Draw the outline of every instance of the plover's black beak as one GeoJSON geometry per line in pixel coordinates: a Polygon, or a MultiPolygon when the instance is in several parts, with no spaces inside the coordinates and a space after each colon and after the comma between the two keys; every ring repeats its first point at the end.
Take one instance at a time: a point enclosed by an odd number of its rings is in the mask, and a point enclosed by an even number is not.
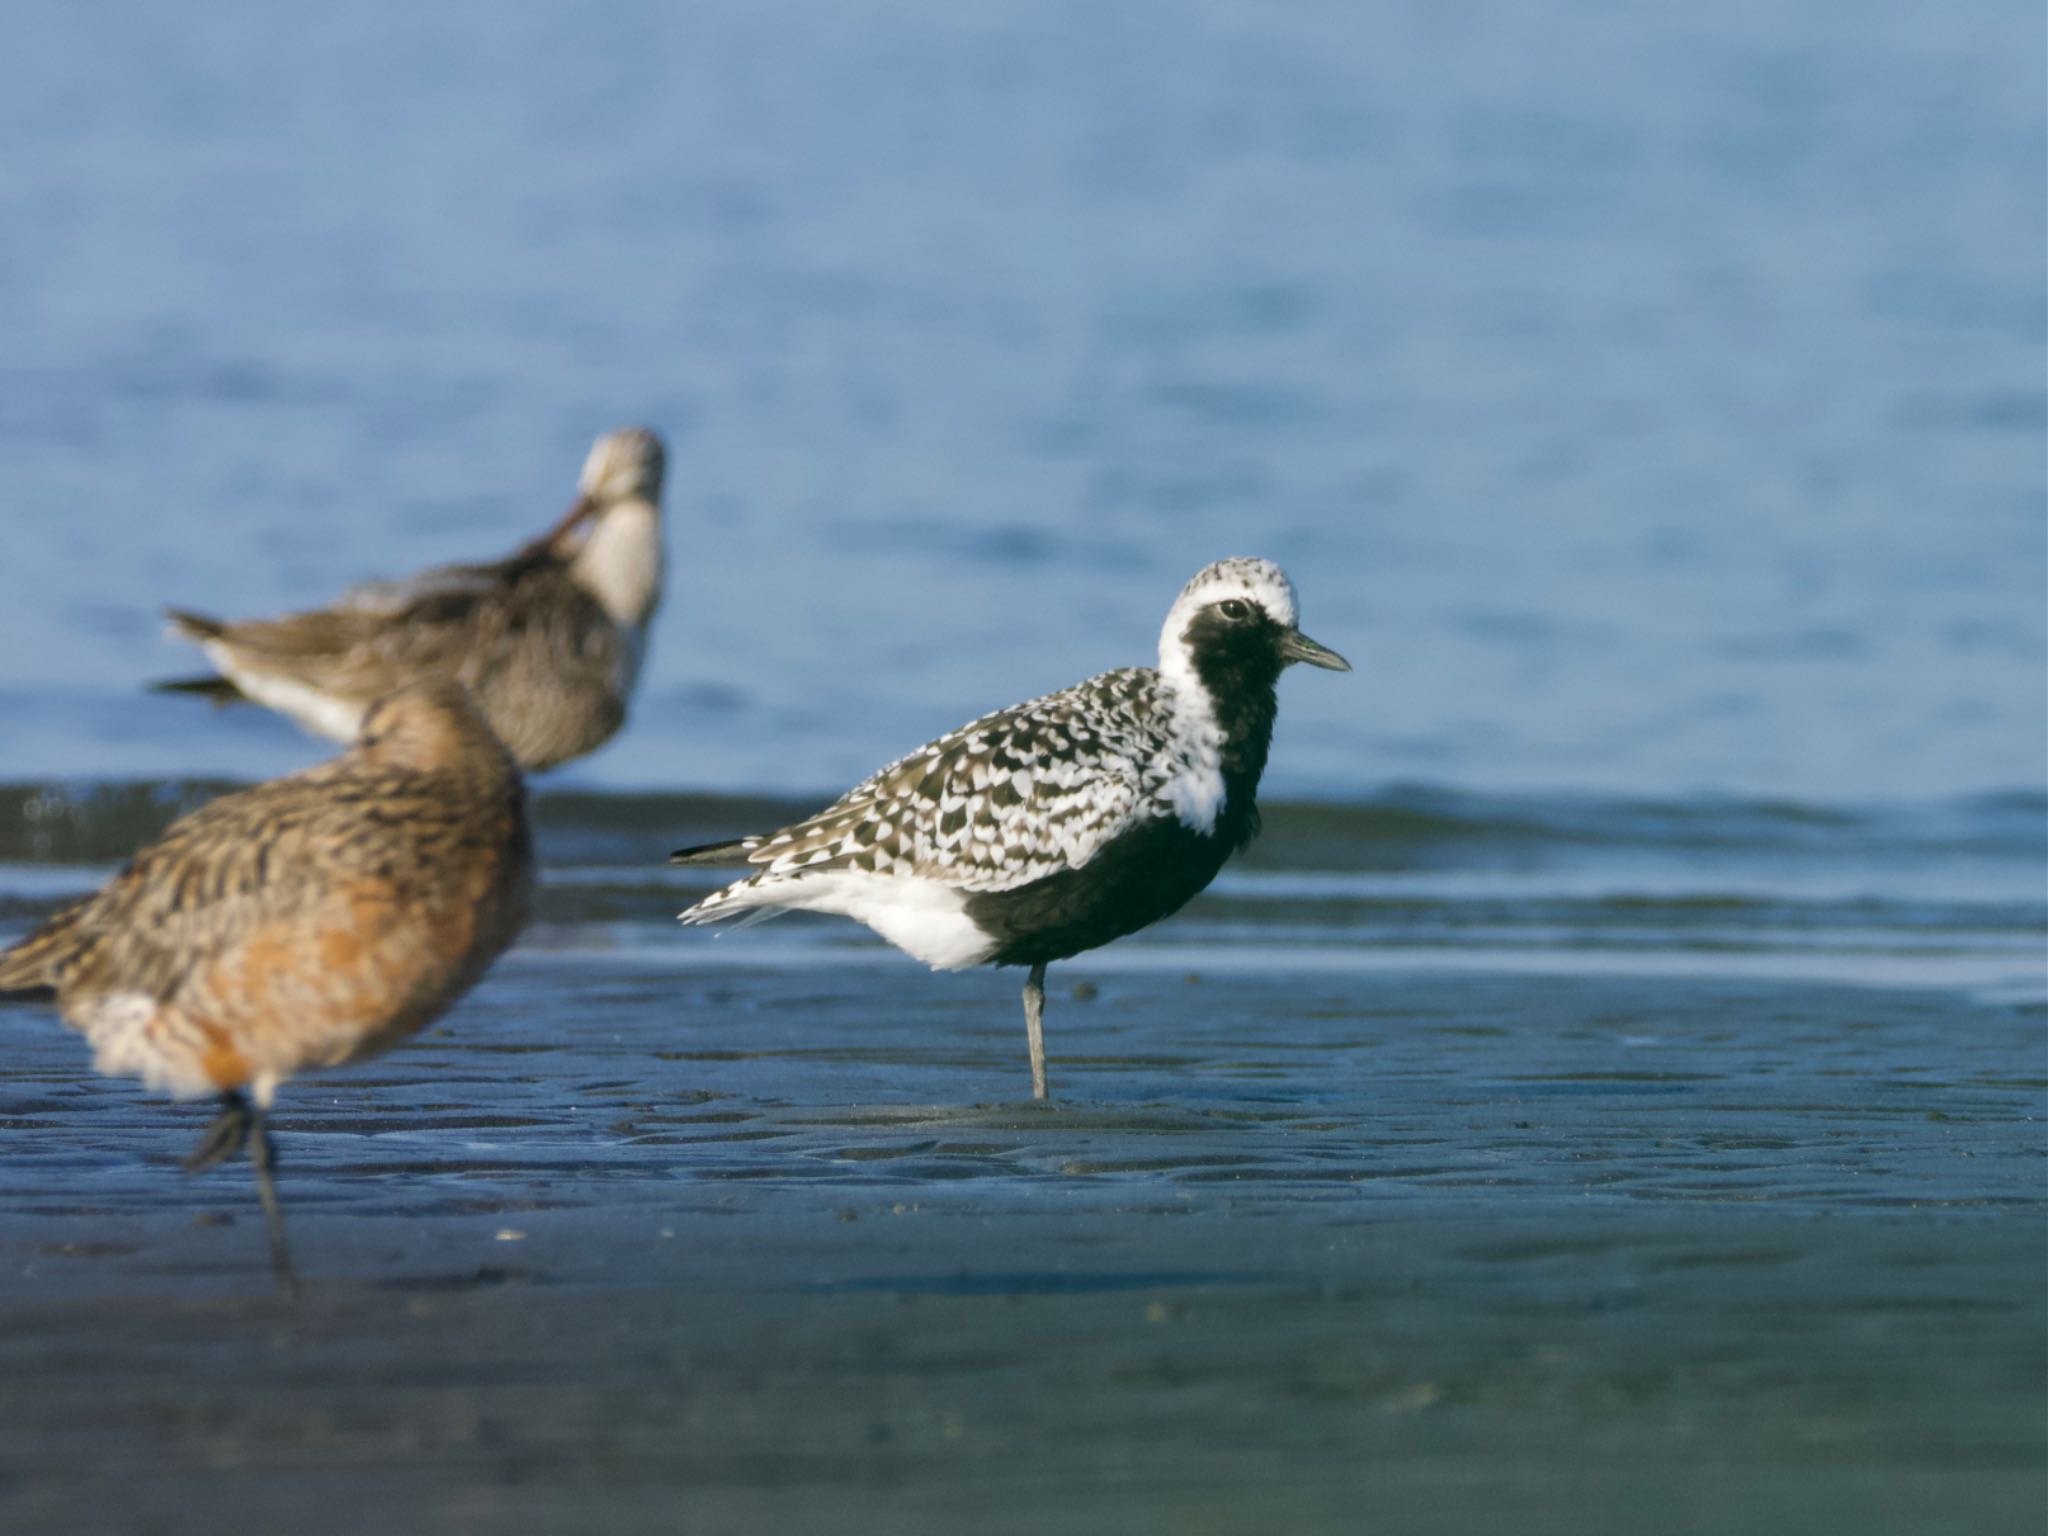
{"type": "Polygon", "coordinates": [[[1352,668],[1345,658],[1297,630],[1290,630],[1280,641],[1279,653],[1286,663],[1303,662],[1320,668],[1337,671],[1348,671],[1352,668]]]}

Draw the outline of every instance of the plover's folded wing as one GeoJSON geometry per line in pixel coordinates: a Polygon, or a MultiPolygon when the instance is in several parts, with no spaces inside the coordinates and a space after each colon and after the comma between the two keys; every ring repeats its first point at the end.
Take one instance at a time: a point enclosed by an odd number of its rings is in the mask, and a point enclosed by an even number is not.
{"type": "Polygon", "coordinates": [[[1135,820],[1160,813],[1157,759],[1164,732],[1156,705],[1156,673],[1127,668],[973,721],[884,769],[805,822],[748,843],[747,860],[765,867],[757,881],[833,868],[913,875],[967,891],[1007,890],[1082,864],[1135,820]]]}

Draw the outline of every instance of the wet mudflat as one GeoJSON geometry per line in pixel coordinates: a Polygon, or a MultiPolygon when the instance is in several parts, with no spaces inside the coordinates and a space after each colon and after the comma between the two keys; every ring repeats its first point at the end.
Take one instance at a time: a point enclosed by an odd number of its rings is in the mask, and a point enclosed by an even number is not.
{"type": "Polygon", "coordinates": [[[2043,1482],[2044,1097],[2040,1001],[1953,988],[1863,988],[1802,979],[1345,970],[1227,948],[1134,944],[1057,973],[1047,1025],[1056,1103],[1024,1103],[1023,1035],[1010,976],[934,977],[823,924],[703,945],[648,927],[545,926],[430,1037],[355,1074],[295,1085],[277,1116],[284,1193],[307,1293],[294,1304],[271,1295],[245,1169],[186,1179],[174,1166],[206,1116],[88,1078],[74,1037],[12,1009],[0,1239],[0,1522],[13,1531],[297,1529],[1472,1531],[1511,1511],[1522,1530],[2038,1530],[2043,1482]]]}

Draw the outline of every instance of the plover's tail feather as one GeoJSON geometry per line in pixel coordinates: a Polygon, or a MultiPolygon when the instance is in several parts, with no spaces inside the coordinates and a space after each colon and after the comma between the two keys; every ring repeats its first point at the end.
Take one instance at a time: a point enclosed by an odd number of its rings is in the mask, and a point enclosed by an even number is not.
{"type": "MultiPolygon", "coordinates": [[[[746,922],[753,922],[775,915],[778,909],[773,906],[761,907],[748,900],[734,901],[735,894],[753,889],[754,880],[744,880],[713,892],[678,915],[683,923],[690,924],[731,919],[747,913],[746,922]]],[[[679,849],[671,855],[671,863],[702,866],[731,866],[747,863],[749,855],[762,843],[761,837],[744,837],[679,849]]]]}
{"type": "Polygon", "coordinates": [[[207,675],[187,678],[160,680],[147,685],[150,692],[191,695],[206,698],[219,707],[246,701],[246,695],[230,680],[222,676],[207,675]]]}
{"type": "Polygon", "coordinates": [[[738,865],[747,862],[747,856],[761,841],[757,838],[739,838],[680,849],[671,854],[671,863],[691,865],[738,865]]]}
{"type": "Polygon", "coordinates": [[[679,914],[679,920],[687,926],[716,921],[728,929],[747,928],[783,915],[791,909],[774,905],[748,905],[718,901],[699,904],[679,914]]]}
{"type": "Polygon", "coordinates": [[[746,880],[713,892],[678,914],[679,920],[686,925],[726,921],[744,917],[745,922],[759,921],[778,914],[783,909],[772,903],[761,903],[748,898],[748,894],[755,890],[754,881],[746,880]]]}

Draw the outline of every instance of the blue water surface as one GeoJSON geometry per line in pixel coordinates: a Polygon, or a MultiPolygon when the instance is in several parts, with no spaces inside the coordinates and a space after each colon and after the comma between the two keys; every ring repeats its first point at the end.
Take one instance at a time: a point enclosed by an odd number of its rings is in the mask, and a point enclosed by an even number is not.
{"type": "Polygon", "coordinates": [[[2044,534],[2043,13],[2031,0],[1784,5],[1085,3],[506,2],[109,4],[11,8],[0,93],[0,779],[273,773],[323,754],[283,722],[139,693],[194,659],[159,636],[163,602],[241,615],[316,604],[353,579],[509,548],[560,511],[592,434],[640,418],[672,438],[672,584],[631,729],[568,782],[826,791],[976,712],[1147,656],[1178,584],[1216,555],[1264,552],[1295,573],[1307,628],[1359,668],[1286,680],[1275,792],[1347,799],[1393,780],[1478,789],[1925,799],[2043,782],[2048,534],[2044,534]]]}

